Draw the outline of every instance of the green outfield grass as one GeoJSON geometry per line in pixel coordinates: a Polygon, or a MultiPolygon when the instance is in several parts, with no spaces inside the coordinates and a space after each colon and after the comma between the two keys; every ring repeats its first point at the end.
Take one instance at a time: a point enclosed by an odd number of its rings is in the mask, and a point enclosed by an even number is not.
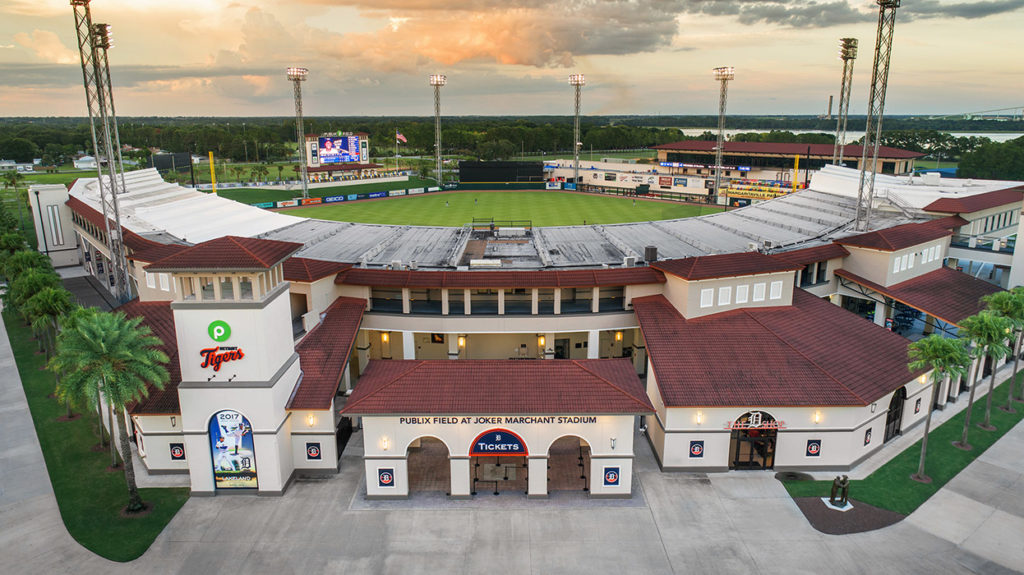
{"type": "Polygon", "coordinates": [[[96,170],[82,170],[80,171],[74,171],[55,173],[39,173],[25,174],[25,182],[27,185],[36,184],[67,184],[79,178],[95,178],[97,173],[96,170]]]}
{"type": "Polygon", "coordinates": [[[460,226],[472,222],[474,218],[492,218],[496,220],[531,220],[534,226],[547,226],[618,223],[683,218],[722,211],[720,207],[691,205],[645,200],[635,200],[629,198],[546,191],[508,192],[485,192],[439,193],[348,203],[343,203],[288,210],[287,214],[329,220],[400,225],[460,226]]]}
{"type": "MultiPolygon", "coordinates": [[[[379,182],[342,186],[335,186],[309,189],[309,197],[324,197],[338,195],[374,193],[373,192],[433,186],[437,185],[435,181],[411,176],[408,181],[386,182],[379,182]]],[[[290,200],[297,197],[301,197],[301,189],[297,187],[292,190],[273,190],[257,188],[246,188],[224,189],[218,190],[218,195],[243,203],[251,204],[276,201],[290,200]]]]}

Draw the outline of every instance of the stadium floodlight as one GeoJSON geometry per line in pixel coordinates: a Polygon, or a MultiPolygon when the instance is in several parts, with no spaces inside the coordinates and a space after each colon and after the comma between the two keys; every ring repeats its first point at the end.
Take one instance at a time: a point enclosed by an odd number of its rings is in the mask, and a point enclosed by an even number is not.
{"type": "Polygon", "coordinates": [[[308,77],[309,70],[304,67],[288,67],[286,70],[288,80],[293,82],[296,120],[296,132],[299,152],[300,170],[300,177],[302,189],[302,198],[308,198],[308,182],[307,163],[305,133],[303,122],[303,116],[301,86],[301,82],[306,81],[308,77]]]}
{"type": "Polygon", "coordinates": [[[429,83],[434,89],[435,134],[435,174],[436,180],[439,186],[443,185],[442,171],[441,144],[440,102],[440,88],[448,83],[445,75],[441,74],[433,74],[429,76],[429,83]]]}
{"type": "Polygon", "coordinates": [[[854,62],[857,56],[858,42],[857,38],[841,38],[839,57],[843,62],[843,72],[838,113],[833,159],[833,165],[843,165],[843,157],[845,144],[850,96],[852,83],[854,62]]]}
{"type": "Polygon", "coordinates": [[[728,82],[735,78],[735,68],[730,66],[713,68],[713,76],[715,80],[720,82],[719,117],[719,121],[716,148],[715,173],[714,188],[712,192],[711,199],[712,203],[717,203],[719,191],[721,183],[721,169],[723,162],[725,113],[726,109],[728,86],[728,82]]]}
{"type": "Polygon", "coordinates": [[[585,75],[577,73],[569,75],[568,80],[569,85],[574,87],[575,100],[573,152],[574,158],[573,185],[577,186],[579,182],[579,153],[582,145],[580,131],[580,124],[579,120],[580,112],[581,89],[585,84],[585,75]]]}

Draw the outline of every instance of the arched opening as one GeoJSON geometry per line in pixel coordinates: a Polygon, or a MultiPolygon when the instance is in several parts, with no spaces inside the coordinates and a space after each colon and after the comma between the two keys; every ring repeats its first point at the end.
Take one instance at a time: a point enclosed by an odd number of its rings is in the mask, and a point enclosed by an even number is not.
{"type": "Polygon", "coordinates": [[[471,445],[469,454],[472,459],[472,482],[471,495],[492,490],[495,496],[503,492],[519,491],[526,494],[528,490],[528,460],[529,452],[525,442],[518,434],[506,429],[493,429],[479,434],[471,445]]]}
{"type": "Polygon", "coordinates": [[[447,445],[437,438],[427,436],[418,438],[410,443],[406,451],[409,492],[440,492],[448,494],[451,488],[449,453],[447,445]]]}
{"type": "Polygon", "coordinates": [[[901,433],[901,426],[904,406],[907,395],[905,387],[902,387],[894,393],[889,406],[886,419],[884,438],[883,443],[888,441],[901,433]]]}
{"type": "Polygon", "coordinates": [[[771,469],[774,465],[774,454],[777,436],[778,424],[774,418],[769,413],[758,411],[753,411],[740,416],[734,423],[732,427],[730,450],[730,469],[771,469]]]}
{"type": "Polygon", "coordinates": [[[547,489],[549,493],[553,491],[589,491],[589,474],[591,458],[591,450],[589,444],[583,439],[577,436],[565,436],[554,441],[548,449],[547,478],[547,489]]]}

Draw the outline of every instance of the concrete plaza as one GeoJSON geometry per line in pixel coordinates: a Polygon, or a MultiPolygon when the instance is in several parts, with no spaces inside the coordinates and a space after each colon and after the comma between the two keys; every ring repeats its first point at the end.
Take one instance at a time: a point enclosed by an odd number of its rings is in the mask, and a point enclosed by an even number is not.
{"type": "Polygon", "coordinates": [[[228,496],[190,499],[146,553],[131,564],[117,564],[92,555],[69,536],[60,517],[5,330],[0,328],[0,573],[405,573],[692,573],[1024,573],[1024,426],[1017,426],[909,518],[885,529],[853,535],[830,536],[814,530],[771,472],[712,474],[660,473],[644,439],[637,437],[636,498],[628,501],[595,501],[570,497],[541,501],[484,493],[467,502],[417,496],[408,501],[369,506],[362,498],[363,466],[358,432],[343,458],[341,474],[325,479],[296,481],[283,497],[228,496]]]}

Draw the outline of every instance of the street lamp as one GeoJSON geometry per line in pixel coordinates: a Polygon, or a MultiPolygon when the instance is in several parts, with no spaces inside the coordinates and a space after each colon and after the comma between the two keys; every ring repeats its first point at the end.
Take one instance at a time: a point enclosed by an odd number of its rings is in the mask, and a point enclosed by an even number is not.
{"type": "Polygon", "coordinates": [[[718,131],[716,148],[715,173],[714,188],[712,194],[712,202],[717,203],[718,195],[721,182],[721,167],[723,162],[724,140],[724,129],[728,87],[728,82],[735,78],[735,67],[727,66],[729,67],[719,67],[713,68],[713,76],[715,80],[720,82],[719,117],[718,131]]]}
{"type": "Polygon", "coordinates": [[[579,179],[579,151],[582,144],[580,136],[580,122],[579,124],[580,109],[581,89],[585,84],[585,78],[583,74],[571,74],[568,78],[568,84],[574,87],[575,99],[574,128],[573,143],[574,161],[573,182],[574,188],[578,185],[579,179]]]}
{"type": "Polygon", "coordinates": [[[299,152],[300,168],[300,175],[302,190],[302,198],[308,198],[308,186],[305,133],[303,125],[302,99],[301,90],[301,83],[307,79],[309,70],[303,67],[288,67],[286,70],[288,80],[293,82],[294,88],[294,96],[296,119],[296,129],[299,152]]]}
{"type": "Polygon", "coordinates": [[[435,136],[435,176],[439,186],[443,186],[442,179],[441,139],[440,106],[440,88],[446,84],[447,80],[445,75],[441,74],[433,74],[429,76],[429,83],[434,89],[435,136]]]}

